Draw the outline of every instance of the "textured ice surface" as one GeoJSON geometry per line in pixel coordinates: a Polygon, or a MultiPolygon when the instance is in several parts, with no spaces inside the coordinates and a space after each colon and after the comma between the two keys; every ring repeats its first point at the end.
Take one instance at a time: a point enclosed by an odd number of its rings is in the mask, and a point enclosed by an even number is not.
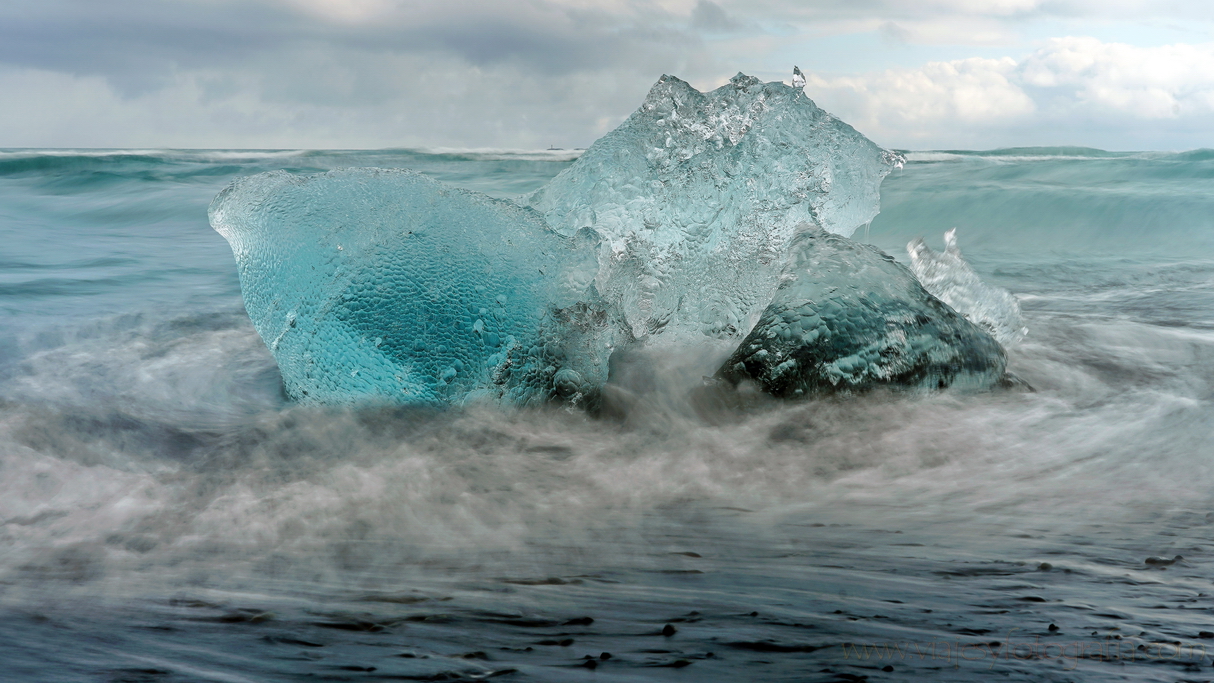
{"type": "Polygon", "coordinates": [[[717,375],[734,383],[753,380],[765,391],[776,396],[788,397],[844,390],[860,390],[881,386],[934,389],[950,386],[980,389],[993,387],[1004,376],[1005,356],[998,342],[926,291],[907,269],[876,248],[815,229],[797,236],[777,293],[755,327],[721,368],[717,375]]]}
{"type": "Polygon", "coordinates": [[[238,180],[213,201],[210,221],[232,245],[250,318],[278,361],[288,393],[300,401],[338,404],[371,401],[442,405],[487,398],[525,405],[557,399],[594,406],[609,375],[609,359],[617,345],[648,352],[735,353],[720,373],[729,380],[754,379],[776,396],[885,384],[989,386],[1003,374],[1004,353],[996,342],[924,290],[909,272],[879,252],[845,238],[877,214],[881,179],[902,161],[813,104],[800,89],[739,75],[717,90],[703,94],[677,78],[663,76],[638,110],[543,188],[513,204],[402,171],[359,168],[301,177],[278,171],[238,180]]]}
{"type": "Polygon", "coordinates": [[[350,169],[309,176],[272,172],[240,179],[214,199],[210,211],[211,224],[230,242],[238,264],[245,303],[253,323],[275,356],[290,396],[303,401],[337,404],[369,400],[414,404],[446,404],[487,395],[523,405],[558,397],[576,402],[590,400],[606,378],[614,328],[590,285],[596,270],[594,236],[588,232],[566,238],[547,229],[535,213],[512,203],[453,188],[412,172],[375,169],[350,169]]]}
{"type": "Polygon", "coordinates": [[[945,251],[941,253],[933,252],[919,237],[907,245],[912,271],[927,290],[974,323],[984,328],[1007,346],[1021,340],[1028,332],[1022,320],[1018,301],[1009,291],[984,283],[962,257],[956,242],[956,228],[944,233],[945,251]]]}
{"type": "Polygon", "coordinates": [[[652,88],[642,106],[620,126],[593,144],[576,162],[524,201],[542,213],[549,225],[566,236],[590,227],[604,239],[596,285],[602,296],[621,311],[635,338],[666,344],[738,339],[747,333],[773,295],[792,238],[800,226],[816,226],[847,236],[878,213],[880,181],[900,160],[815,105],[800,89],[739,74],[726,85],[704,94],[679,79],[664,75],[652,88]]]}

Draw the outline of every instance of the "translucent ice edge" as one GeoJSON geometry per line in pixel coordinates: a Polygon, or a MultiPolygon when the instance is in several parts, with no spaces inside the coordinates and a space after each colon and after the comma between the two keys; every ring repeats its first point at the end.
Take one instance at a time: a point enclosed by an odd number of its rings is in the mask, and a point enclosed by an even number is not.
{"type": "Polygon", "coordinates": [[[898,154],[882,149],[843,122],[816,106],[800,89],[739,74],[718,89],[703,94],[676,77],[664,76],[653,86],[640,108],[544,187],[522,200],[542,214],[550,227],[564,235],[591,228],[603,239],[596,290],[619,311],[633,337],[667,348],[714,339],[732,343],[746,335],[773,296],[788,247],[796,232],[812,225],[846,237],[879,212],[879,187],[883,178],[904,160],[898,154]]]}

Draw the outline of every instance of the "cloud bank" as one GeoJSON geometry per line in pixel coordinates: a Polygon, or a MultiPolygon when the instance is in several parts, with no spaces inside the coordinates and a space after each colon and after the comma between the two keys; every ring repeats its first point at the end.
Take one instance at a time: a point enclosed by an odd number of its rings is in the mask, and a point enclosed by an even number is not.
{"type": "Polygon", "coordinates": [[[1172,149],[1206,146],[1214,118],[1214,11],[1201,4],[1070,0],[889,0],[797,2],[790,0],[513,0],[107,0],[15,0],[0,6],[0,146],[15,147],[570,147],[587,145],[631,113],[661,73],[679,75],[701,88],[716,87],[738,71],[786,81],[795,62],[807,73],[809,96],[883,145],[905,148],[946,148],[1075,143],[1109,148],[1172,149]],[[1111,27],[1140,40],[1100,38],[1085,29],[1111,27]]]}

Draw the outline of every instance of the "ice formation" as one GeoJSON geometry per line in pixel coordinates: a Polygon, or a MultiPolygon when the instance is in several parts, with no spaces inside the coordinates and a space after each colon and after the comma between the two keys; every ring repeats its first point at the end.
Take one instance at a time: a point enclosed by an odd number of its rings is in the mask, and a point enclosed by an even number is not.
{"type": "Polygon", "coordinates": [[[763,391],[782,398],[843,390],[863,390],[880,386],[925,389],[950,387],[988,389],[1000,381],[1004,374],[1006,355],[995,340],[924,289],[909,270],[876,248],[816,229],[798,235],[775,297],[753,329],[718,372],[718,376],[735,384],[745,380],[757,382],[763,391]]]}
{"type": "Polygon", "coordinates": [[[790,240],[801,226],[817,226],[846,236],[878,214],[880,183],[901,158],[882,149],[849,126],[816,106],[800,89],[739,74],[727,84],[704,94],[679,79],[665,75],[654,85],[641,107],[617,128],[593,144],[575,163],[524,201],[542,213],[549,226],[565,235],[590,227],[604,239],[596,285],[601,295],[621,312],[633,336],[650,344],[683,345],[713,339],[735,342],[748,332],[774,293],[790,240]]]}
{"type": "Polygon", "coordinates": [[[701,93],[677,78],[663,76],[638,111],[539,191],[513,202],[497,200],[404,171],[356,168],[302,177],[279,171],[240,179],[216,197],[209,211],[212,224],[232,245],[250,318],[277,360],[289,395],[304,402],[343,404],[370,401],[427,405],[460,404],[480,397],[523,405],[554,400],[593,406],[607,378],[613,350],[711,348],[727,353],[745,338],[721,376],[754,379],[777,395],[890,382],[921,386],[980,385],[1003,372],[1000,346],[923,290],[908,272],[880,253],[845,238],[877,214],[879,182],[902,161],[813,104],[800,89],[739,75],[713,92],[701,93]]]}
{"type": "Polygon", "coordinates": [[[799,66],[794,66],[792,80],[792,85],[794,88],[803,89],[806,84],[806,80],[803,73],[799,68],[799,66]]]}
{"type": "Polygon", "coordinates": [[[962,257],[956,242],[956,228],[944,233],[945,252],[937,253],[927,247],[922,238],[915,239],[906,246],[911,260],[911,269],[926,289],[971,321],[989,332],[1003,344],[1010,345],[1020,341],[1027,333],[1016,298],[1006,290],[984,283],[962,257]]]}
{"type": "Polygon", "coordinates": [[[592,288],[596,237],[588,232],[566,238],[547,229],[536,214],[513,203],[454,188],[406,170],[348,169],[310,176],[296,176],[280,171],[240,179],[215,198],[210,210],[211,224],[228,240],[237,259],[245,305],[256,328],[275,356],[289,394],[298,401],[337,404],[368,400],[421,405],[459,403],[484,395],[523,405],[559,397],[576,402],[589,399],[606,378],[615,327],[592,288]]]}

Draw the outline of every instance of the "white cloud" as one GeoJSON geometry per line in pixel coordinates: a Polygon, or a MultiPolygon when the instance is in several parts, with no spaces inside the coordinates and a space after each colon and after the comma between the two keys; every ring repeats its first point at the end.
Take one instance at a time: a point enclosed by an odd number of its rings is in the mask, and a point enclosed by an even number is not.
{"type": "Polygon", "coordinates": [[[1012,58],[996,59],[973,58],[948,62],[933,62],[916,69],[899,69],[858,76],[833,78],[811,75],[806,90],[816,100],[869,135],[897,141],[900,146],[911,146],[938,138],[944,132],[957,126],[984,127],[1032,115],[1036,107],[1031,98],[1010,79],[1017,69],[1017,64],[1012,58]]]}
{"type": "Polygon", "coordinates": [[[1204,0],[992,0],[817,0],[810,2],[791,0],[715,0],[725,11],[769,25],[779,24],[785,32],[805,38],[854,34],[884,30],[885,35],[909,44],[942,46],[971,45],[1023,46],[1026,34],[1033,33],[1043,24],[1071,27],[1052,33],[1091,33],[1076,27],[1085,26],[1116,30],[1131,34],[1167,25],[1171,31],[1190,31],[1209,35],[1214,21],[1214,4],[1204,0]]]}
{"type": "Polygon", "coordinates": [[[1138,47],[1082,37],[1053,38],[1023,59],[970,59],[929,63],[917,68],[889,70],[853,76],[810,75],[807,92],[823,106],[884,144],[905,147],[956,147],[1007,144],[1078,144],[1122,148],[1128,144],[1174,146],[1176,133],[1209,126],[1214,115],[1214,44],[1138,47]],[[1151,126],[1143,125],[1144,120],[1157,122],[1151,126]]]}
{"type": "Polygon", "coordinates": [[[1145,48],[1116,43],[1103,43],[1092,38],[1069,37],[1052,40],[1022,63],[1020,80],[1024,85],[1053,91],[1065,98],[1059,105],[1066,109],[1082,109],[1094,113],[1119,113],[1144,119],[1162,119],[1214,114],[1214,44],[1179,44],[1145,48]]]}
{"type": "Polygon", "coordinates": [[[363,22],[383,17],[395,10],[397,4],[391,0],[286,0],[285,4],[317,17],[340,22],[353,23],[363,22]]]}
{"type": "Polygon", "coordinates": [[[813,74],[805,90],[815,96],[825,93],[851,102],[856,115],[844,116],[845,120],[857,120],[887,130],[904,130],[912,136],[923,126],[933,127],[943,122],[967,124],[990,124],[1034,113],[1033,100],[1008,78],[1016,69],[1016,62],[1012,58],[994,59],[971,58],[950,62],[932,62],[917,69],[892,69],[875,74],[828,79],[813,74]]]}

